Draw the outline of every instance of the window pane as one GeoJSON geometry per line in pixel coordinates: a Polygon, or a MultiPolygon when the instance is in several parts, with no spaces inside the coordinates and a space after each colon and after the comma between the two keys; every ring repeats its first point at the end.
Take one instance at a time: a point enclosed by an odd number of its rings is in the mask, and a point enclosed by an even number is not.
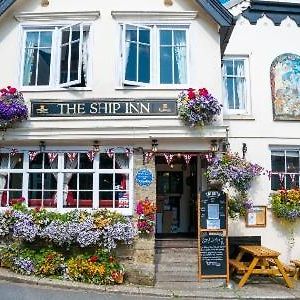
{"type": "Polygon", "coordinates": [[[285,187],[282,187],[280,183],[279,176],[275,174],[276,175],[272,175],[271,180],[271,189],[274,190],[278,190],[283,188],[285,187]]]}
{"type": "Polygon", "coordinates": [[[186,31],[184,30],[175,30],[174,33],[174,45],[177,46],[186,46],[186,31]]]}
{"type": "Polygon", "coordinates": [[[79,189],[82,190],[93,190],[93,174],[91,173],[82,173],[80,174],[79,175],[79,189]]]}
{"type": "Polygon", "coordinates": [[[24,71],[23,78],[23,85],[35,85],[36,77],[37,56],[38,51],[37,49],[26,49],[25,51],[24,62],[24,66],[23,73],[24,71]]]}
{"type": "Polygon", "coordinates": [[[245,76],[244,67],[244,61],[242,60],[234,60],[234,73],[236,76],[243,77],[245,76]]]}
{"type": "Polygon", "coordinates": [[[22,189],[23,175],[20,173],[11,173],[9,179],[10,177],[9,184],[9,189],[22,189]]]}
{"type": "Polygon", "coordinates": [[[128,169],[129,167],[129,157],[124,153],[116,153],[115,156],[115,168],[118,169],[128,169]]]}
{"type": "Polygon", "coordinates": [[[1,169],[7,169],[8,167],[9,158],[9,154],[7,153],[1,153],[0,156],[0,165],[1,169]]]}
{"type": "Polygon", "coordinates": [[[83,208],[89,207],[90,209],[93,205],[93,200],[92,202],[93,196],[93,192],[89,191],[80,191],[79,194],[79,203],[78,207],[83,208]]]}
{"type": "Polygon", "coordinates": [[[234,79],[232,78],[227,78],[226,81],[227,93],[228,97],[227,95],[228,107],[230,109],[235,109],[234,100],[234,79]]]}
{"type": "Polygon", "coordinates": [[[137,27],[133,26],[127,26],[126,29],[126,35],[125,40],[128,41],[135,41],[136,43],[137,39],[137,27]]]}
{"type": "Polygon", "coordinates": [[[118,190],[127,190],[129,189],[128,185],[129,181],[129,177],[128,174],[115,174],[115,189],[118,190]]]}
{"type": "Polygon", "coordinates": [[[24,157],[23,153],[18,153],[14,155],[11,155],[10,160],[10,168],[13,169],[22,169],[23,167],[23,155],[24,157]]]}
{"type": "Polygon", "coordinates": [[[18,190],[20,191],[9,191],[9,204],[10,206],[15,204],[16,202],[17,204],[17,200],[19,200],[22,196],[22,190],[18,190]]]}
{"type": "Polygon", "coordinates": [[[286,154],[287,172],[290,173],[299,173],[299,152],[297,151],[287,151],[286,154]]]}
{"type": "Polygon", "coordinates": [[[68,44],[69,42],[70,32],[70,28],[64,28],[66,29],[62,30],[62,44],[68,44]]]}
{"type": "Polygon", "coordinates": [[[125,79],[131,81],[137,81],[137,46],[136,44],[127,42],[126,45],[125,62],[127,62],[126,65],[125,79]]]}
{"type": "Polygon", "coordinates": [[[67,169],[77,169],[78,159],[78,153],[74,153],[70,152],[72,153],[66,154],[64,156],[64,168],[67,169]]]}
{"type": "Polygon", "coordinates": [[[38,44],[39,32],[27,32],[26,37],[26,48],[38,47],[38,44]]]}
{"type": "Polygon", "coordinates": [[[39,55],[38,72],[38,76],[37,85],[49,85],[50,72],[51,58],[51,48],[45,48],[39,50],[39,55]]]}
{"type": "Polygon", "coordinates": [[[299,186],[299,175],[294,175],[293,178],[289,175],[286,175],[286,188],[289,189],[294,188],[298,188],[299,186]]]}
{"type": "Polygon", "coordinates": [[[223,61],[225,74],[223,75],[233,75],[233,61],[228,60],[224,60],[226,61],[223,61]]]}
{"type": "Polygon", "coordinates": [[[61,47],[61,58],[60,75],[60,83],[63,83],[68,81],[68,62],[69,50],[69,46],[67,45],[61,47]]]}
{"type": "Polygon", "coordinates": [[[86,153],[80,153],[80,160],[79,169],[92,169],[93,167],[93,161],[91,161],[88,157],[86,153]]]}
{"type": "Polygon", "coordinates": [[[44,189],[51,190],[56,190],[57,188],[57,182],[56,177],[57,179],[58,174],[55,174],[55,175],[51,173],[45,173],[44,176],[44,189]]]}
{"type": "Polygon", "coordinates": [[[29,168],[32,169],[42,169],[43,167],[43,153],[38,153],[40,154],[37,154],[35,158],[33,159],[35,160],[30,160],[29,163],[29,168]]]}
{"type": "Polygon", "coordinates": [[[50,31],[43,31],[45,32],[40,32],[40,47],[44,47],[51,48],[52,44],[52,32],[50,31]]]}
{"type": "Polygon", "coordinates": [[[70,81],[78,80],[78,75],[79,57],[79,42],[76,42],[71,44],[71,58],[70,81]]]}
{"type": "Polygon", "coordinates": [[[285,172],[285,163],[284,152],[280,152],[278,151],[274,152],[272,151],[271,159],[272,171],[275,172],[285,172]]]}
{"type": "Polygon", "coordinates": [[[112,208],[113,206],[113,192],[99,192],[99,207],[102,208],[112,208]]]}
{"type": "Polygon", "coordinates": [[[246,96],[245,89],[245,79],[243,78],[236,78],[235,87],[235,109],[244,109],[245,107],[245,100],[246,96]]]}
{"type": "Polygon", "coordinates": [[[72,39],[71,39],[73,42],[79,40],[80,40],[80,25],[75,25],[77,26],[73,26],[72,29],[72,39]]]}
{"type": "Polygon", "coordinates": [[[175,47],[174,50],[174,83],[177,84],[183,84],[187,82],[187,70],[186,51],[186,47],[175,47]]]}
{"type": "Polygon", "coordinates": [[[160,50],[160,83],[165,84],[171,84],[173,83],[172,74],[172,47],[161,47],[160,50]]]}
{"type": "Polygon", "coordinates": [[[172,44],[172,30],[160,30],[160,45],[163,46],[161,45],[166,45],[171,46],[172,44]]]}
{"type": "Polygon", "coordinates": [[[113,188],[113,174],[100,174],[99,177],[99,190],[112,190],[113,188]]]}
{"type": "Polygon", "coordinates": [[[105,153],[101,153],[100,156],[100,169],[113,169],[113,158],[111,158],[105,153]]]}
{"type": "Polygon", "coordinates": [[[78,174],[76,173],[75,173],[70,176],[71,175],[65,174],[64,184],[65,182],[68,186],[68,189],[71,190],[77,190],[77,178],[78,174]],[[69,181],[68,179],[71,177],[71,178],[69,181]]]}
{"type": "Polygon", "coordinates": [[[28,185],[29,189],[38,190],[36,189],[41,190],[42,188],[42,173],[30,173],[29,176],[29,183],[28,185]]]}
{"type": "Polygon", "coordinates": [[[150,46],[146,45],[139,45],[139,76],[138,81],[140,82],[149,83],[150,81],[150,46]]]}
{"type": "Polygon", "coordinates": [[[146,29],[140,29],[139,32],[139,42],[142,43],[150,44],[150,30],[146,29]]]}

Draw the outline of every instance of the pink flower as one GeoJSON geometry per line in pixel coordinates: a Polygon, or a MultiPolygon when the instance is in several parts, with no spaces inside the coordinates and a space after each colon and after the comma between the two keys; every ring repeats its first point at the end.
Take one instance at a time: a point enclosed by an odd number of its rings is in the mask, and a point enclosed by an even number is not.
{"type": "Polygon", "coordinates": [[[203,89],[199,89],[199,94],[200,96],[204,96],[205,97],[209,95],[207,94],[209,94],[207,89],[205,88],[201,88],[203,89]]]}

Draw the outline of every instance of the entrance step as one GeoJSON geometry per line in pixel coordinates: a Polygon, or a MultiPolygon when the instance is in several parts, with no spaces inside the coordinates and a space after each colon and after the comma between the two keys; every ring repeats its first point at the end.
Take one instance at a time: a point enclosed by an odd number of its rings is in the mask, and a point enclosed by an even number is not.
{"type": "Polygon", "coordinates": [[[197,282],[198,280],[197,276],[198,266],[197,240],[193,239],[156,239],[156,254],[155,258],[156,268],[156,283],[162,283],[187,282],[197,282]]]}

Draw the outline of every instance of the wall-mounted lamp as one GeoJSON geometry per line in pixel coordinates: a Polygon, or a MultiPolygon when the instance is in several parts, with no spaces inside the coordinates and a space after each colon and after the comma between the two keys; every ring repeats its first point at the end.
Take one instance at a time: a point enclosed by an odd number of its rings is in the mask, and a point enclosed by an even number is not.
{"type": "Polygon", "coordinates": [[[157,152],[158,150],[158,143],[157,139],[153,139],[152,142],[152,152],[157,152]]]}
{"type": "Polygon", "coordinates": [[[245,156],[247,152],[247,147],[246,143],[243,143],[242,145],[242,149],[243,159],[245,159],[245,156]]]}
{"type": "Polygon", "coordinates": [[[229,135],[229,130],[227,127],[226,132],[226,137],[227,138],[223,139],[222,144],[222,151],[224,152],[228,152],[230,150],[229,135]]]}
{"type": "Polygon", "coordinates": [[[41,6],[44,7],[48,6],[49,4],[49,0],[41,0],[41,6]]]}
{"type": "Polygon", "coordinates": [[[40,153],[41,152],[45,152],[46,146],[46,145],[44,141],[40,141],[39,146],[40,153]]]}
{"type": "Polygon", "coordinates": [[[97,152],[101,151],[100,150],[99,142],[97,141],[92,142],[94,143],[93,146],[93,151],[97,152]]]}
{"type": "Polygon", "coordinates": [[[217,140],[211,140],[211,151],[214,153],[218,151],[219,149],[217,140]]]}
{"type": "Polygon", "coordinates": [[[146,154],[143,147],[135,147],[137,148],[133,148],[133,150],[138,152],[142,153],[143,157],[143,165],[145,165],[146,161],[146,154]]]}

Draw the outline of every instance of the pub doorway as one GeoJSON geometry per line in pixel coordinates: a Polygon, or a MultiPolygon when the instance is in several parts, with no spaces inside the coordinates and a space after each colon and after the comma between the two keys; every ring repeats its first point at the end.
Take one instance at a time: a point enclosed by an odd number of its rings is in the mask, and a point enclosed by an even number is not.
{"type": "Polygon", "coordinates": [[[155,159],[156,171],[156,201],[157,205],[156,222],[156,238],[173,238],[171,237],[195,238],[197,233],[197,192],[206,188],[206,180],[204,175],[207,165],[206,159],[201,155],[193,155],[188,164],[186,164],[183,154],[175,154],[169,165],[163,155],[156,155],[155,159]]]}

